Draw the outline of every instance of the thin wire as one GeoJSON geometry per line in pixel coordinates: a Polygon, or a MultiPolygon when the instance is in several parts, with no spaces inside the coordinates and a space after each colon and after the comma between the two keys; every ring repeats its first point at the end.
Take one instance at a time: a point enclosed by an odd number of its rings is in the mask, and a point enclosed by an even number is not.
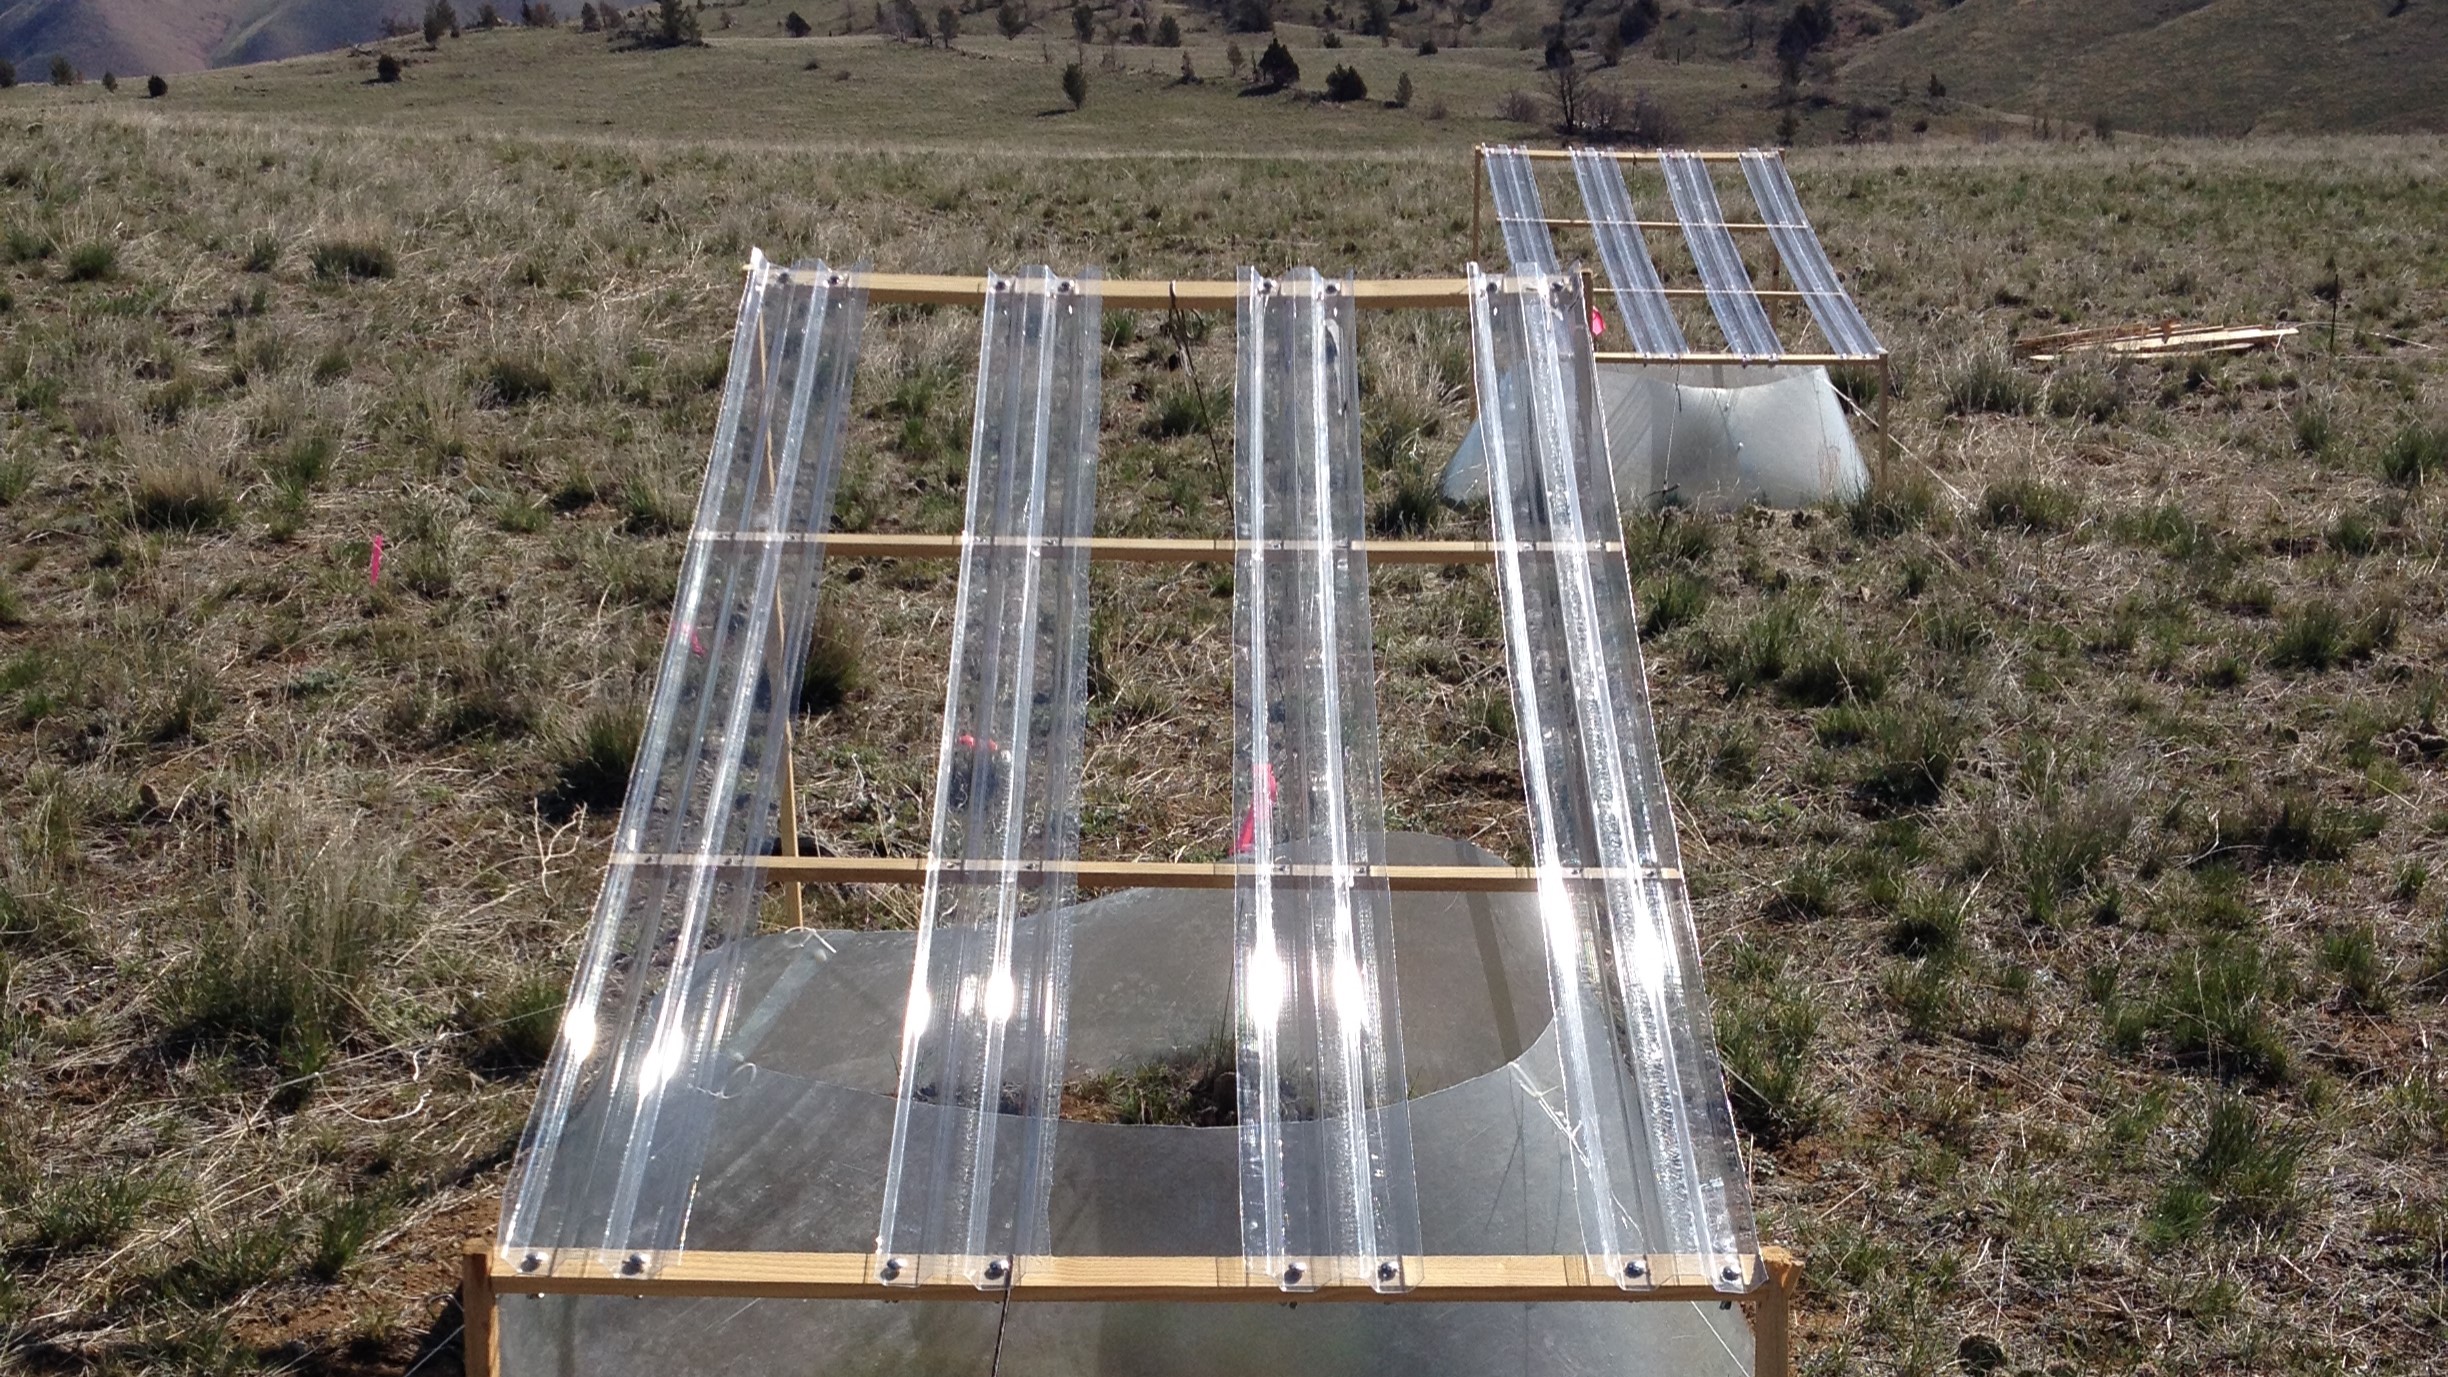
{"type": "Polygon", "coordinates": [[[1207,437],[1211,455],[1211,467],[1216,480],[1222,481],[1227,473],[1216,434],[1215,416],[1210,411],[1196,370],[1194,353],[1187,338],[1179,305],[1177,281],[1168,281],[1168,319],[1179,347],[1207,437]]]}

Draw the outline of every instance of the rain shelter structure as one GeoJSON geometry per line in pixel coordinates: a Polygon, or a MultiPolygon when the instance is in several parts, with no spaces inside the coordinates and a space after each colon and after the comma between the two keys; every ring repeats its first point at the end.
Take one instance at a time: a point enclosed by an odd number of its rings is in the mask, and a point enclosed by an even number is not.
{"type": "Polygon", "coordinates": [[[641,745],[585,948],[494,1236],[465,1253],[470,1371],[1202,1372],[1317,1365],[1348,1372],[1784,1372],[1792,1259],[1759,1243],[1726,1096],[1645,685],[1584,279],[1542,268],[1440,281],[1334,281],[1309,270],[1211,283],[1111,281],[1043,269],[967,280],[751,258],[719,420],[641,745]],[[1083,861],[1077,846],[1091,560],[1228,564],[1233,569],[1237,847],[1219,863],[1083,861]],[[890,556],[959,562],[926,855],[800,856],[790,734],[828,557],[890,556]],[[1381,800],[1369,564],[1492,564],[1525,784],[1530,864],[1388,828],[1381,800]],[[1237,315],[1233,536],[1135,540],[1094,535],[1103,311],[1231,308],[1237,315]],[[943,536],[835,532],[831,510],[865,313],[882,301],[973,305],[982,318],[964,530],[943,536]],[[1356,338],[1363,309],[1467,309],[1491,513],[1485,540],[1384,542],[1364,536],[1356,338]],[[1210,1065],[1188,1125],[1066,1122],[1062,1101],[1080,1078],[1191,1058],[1210,1065]],[[922,896],[914,932],[808,928],[796,902],[805,883],[916,885],[922,896]],[[789,926],[765,931],[761,903],[778,887],[789,926]]]}
{"type": "MultiPolygon", "coordinates": [[[[1729,509],[1751,503],[1794,508],[1852,496],[1869,477],[1827,365],[1846,364],[1877,370],[1883,443],[1888,355],[1839,281],[1800,204],[1780,155],[1773,152],[1628,154],[1586,149],[1554,152],[1487,146],[1478,152],[1486,183],[1474,211],[1492,201],[1497,226],[1514,270],[1560,271],[1556,232],[1586,236],[1605,271],[1592,333],[1620,328],[1625,347],[1595,354],[1618,490],[1632,502],[1729,509]],[[1550,217],[1545,210],[1538,170],[1568,164],[1583,217],[1550,217]],[[1696,287],[1667,287],[1648,231],[1678,231],[1679,257],[1699,280],[1696,287]],[[1671,218],[1643,220],[1625,178],[1625,169],[1656,170],[1671,218]],[[1756,217],[1730,221],[1710,169],[1735,164],[1756,217]],[[1756,283],[1736,234],[1770,239],[1772,287],[1756,283]],[[1804,311],[1781,339],[1776,316],[1796,304],[1804,311]]],[[[1469,501],[1485,492],[1487,471],[1480,430],[1474,426],[1449,462],[1440,486],[1449,501],[1469,501]]]]}

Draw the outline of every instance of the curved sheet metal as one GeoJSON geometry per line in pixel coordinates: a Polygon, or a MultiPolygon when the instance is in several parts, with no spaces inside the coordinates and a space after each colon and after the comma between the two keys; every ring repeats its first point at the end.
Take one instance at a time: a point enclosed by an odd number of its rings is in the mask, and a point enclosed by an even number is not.
{"type": "Polygon", "coordinates": [[[1691,153],[1669,152],[1660,155],[1670,195],[1714,313],[1732,353],[1744,358],[1771,358],[1781,353],[1779,344],[1728,228],[1705,163],[1691,153]]]}
{"type": "Polygon", "coordinates": [[[1839,280],[1805,214],[1781,156],[1753,149],[1741,154],[1741,165],[1749,188],[1790,275],[1806,301],[1832,352],[1852,357],[1877,358],[1885,351],[1839,280]]]}
{"type": "Polygon", "coordinates": [[[1636,352],[1652,355],[1679,356],[1690,352],[1689,344],[1671,309],[1616,159],[1597,150],[1575,149],[1572,162],[1591,227],[1636,352]]]}
{"type": "Polygon", "coordinates": [[[1272,282],[1245,268],[1238,314],[1235,632],[1238,850],[1250,867],[1235,886],[1235,966],[1242,1241],[1248,1267],[1290,1292],[1355,1282],[1394,1292],[1410,1286],[1420,1232],[1387,882],[1368,873],[1385,855],[1364,521],[1354,303],[1349,287],[1305,268],[1272,282]],[[1323,883],[1278,873],[1291,860],[1324,866],[1323,883]]]}

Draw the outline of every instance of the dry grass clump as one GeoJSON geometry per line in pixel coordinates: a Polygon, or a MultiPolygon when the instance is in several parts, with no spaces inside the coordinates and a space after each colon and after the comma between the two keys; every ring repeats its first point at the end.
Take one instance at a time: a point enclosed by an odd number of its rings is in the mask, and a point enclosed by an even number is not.
{"type": "Polygon", "coordinates": [[[221,526],[232,517],[233,507],[227,479],[217,466],[202,462],[185,460],[140,465],[135,472],[128,497],[130,519],[141,528],[166,531],[193,532],[221,526]]]}

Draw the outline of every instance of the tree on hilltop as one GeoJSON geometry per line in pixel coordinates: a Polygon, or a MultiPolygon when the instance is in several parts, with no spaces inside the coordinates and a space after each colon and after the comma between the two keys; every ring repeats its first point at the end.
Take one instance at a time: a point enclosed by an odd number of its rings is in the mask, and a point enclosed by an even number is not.
{"type": "Polygon", "coordinates": [[[1256,63],[1255,72],[1260,82],[1270,89],[1279,90],[1298,85],[1301,74],[1297,61],[1278,39],[1272,39],[1256,63]]]}
{"type": "Polygon", "coordinates": [[[806,38],[812,33],[812,26],[800,13],[794,10],[788,13],[782,23],[787,35],[794,38],[806,38]]]}

